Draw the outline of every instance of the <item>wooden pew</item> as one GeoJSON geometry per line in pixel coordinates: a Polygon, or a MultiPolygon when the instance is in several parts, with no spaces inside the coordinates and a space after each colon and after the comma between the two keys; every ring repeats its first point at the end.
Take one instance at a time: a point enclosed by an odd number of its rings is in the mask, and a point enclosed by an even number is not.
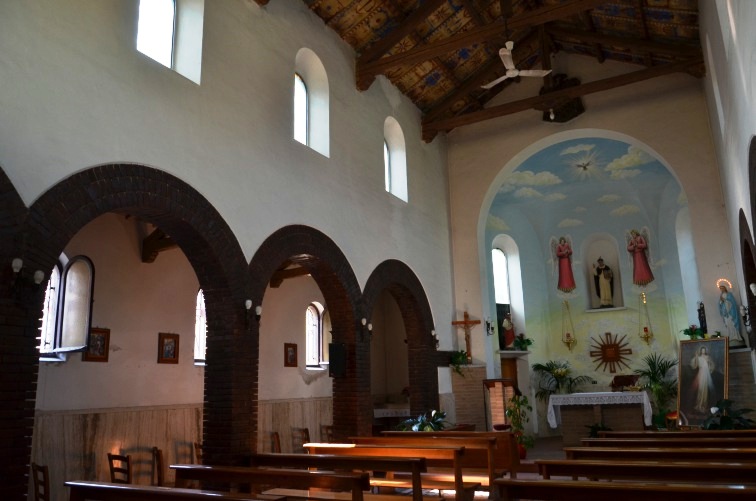
{"type": "Polygon", "coordinates": [[[368,473],[346,472],[326,472],[302,470],[244,467],[222,466],[187,464],[175,464],[170,466],[176,473],[176,487],[186,487],[190,481],[208,482],[214,484],[237,484],[251,487],[255,486],[252,491],[261,491],[260,486],[282,487],[294,489],[308,490],[314,488],[351,492],[351,499],[357,501],[363,501],[363,491],[370,491],[370,482],[368,473]]]}
{"type": "Polygon", "coordinates": [[[696,437],[700,438],[709,437],[743,437],[756,436],[756,429],[749,429],[745,430],[691,430],[669,431],[610,431],[606,430],[598,432],[599,438],[680,438],[696,437]]]}
{"type": "Polygon", "coordinates": [[[248,462],[249,466],[258,467],[296,468],[334,470],[404,473],[411,476],[411,485],[414,501],[420,501],[422,497],[421,473],[427,471],[425,458],[417,457],[348,456],[344,456],[324,454],[292,454],[278,453],[264,454],[249,455],[248,462]]]}
{"type": "Polygon", "coordinates": [[[565,447],[564,449],[567,459],[621,460],[647,460],[670,461],[707,461],[711,462],[726,461],[734,461],[741,462],[756,461],[756,448],[696,448],[692,447],[688,448],[666,447],[644,448],[594,447],[565,447]]]}
{"type": "Polygon", "coordinates": [[[588,447],[620,447],[625,448],[648,447],[707,447],[730,448],[756,448],[756,435],[745,437],[671,437],[655,438],[651,437],[635,438],[587,438],[581,439],[581,445],[588,447]]]}
{"type": "Polygon", "coordinates": [[[88,500],[107,501],[208,501],[275,500],[286,499],[282,497],[258,494],[227,493],[223,492],[192,489],[152,486],[116,483],[87,481],[68,481],[64,483],[69,489],[69,501],[84,501],[88,500]]]}
{"type": "Polygon", "coordinates": [[[385,431],[381,433],[381,436],[395,437],[398,436],[416,436],[420,435],[438,437],[495,437],[497,441],[494,451],[494,462],[496,471],[510,472],[510,478],[515,478],[517,473],[525,470],[524,466],[521,462],[516,439],[513,433],[509,431],[467,431],[446,430],[437,432],[415,432],[385,431]]]}
{"type": "Polygon", "coordinates": [[[651,461],[587,460],[553,459],[555,460],[535,460],[536,464],[543,479],[549,479],[555,476],[568,476],[574,479],[581,477],[592,479],[667,481],[727,483],[743,483],[752,484],[756,483],[756,462],[749,463],[735,462],[651,461]]]}
{"type": "Polygon", "coordinates": [[[683,483],[650,483],[614,481],[610,482],[581,481],[531,480],[502,478],[495,481],[500,497],[504,501],[519,499],[526,499],[572,501],[599,500],[626,501],[703,501],[741,499],[756,499],[756,485],[701,484],[683,483]]]}
{"type": "MultiPolygon", "coordinates": [[[[454,489],[458,499],[472,499],[475,489],[480,487],[480,483],[464,482],[462,472],[462,458],[465,451],[464,447],[438,446],[428,447],[424,446],[402,447],[358,445],[354,444],[316,444],[312,443],[303,445],[310,454],[327,454],[347,456],[412,457],[424,458],[428,467],[437,466],[451,469],[454,479],[452,483],[423,478],[421,479],[422,487],[428,489],[454,489]]],[[[404,488],[413,488],[413,496],[416,490],[409,481],[403,481],[390,478],[380,479],[372,477],[370,482],[372,486],[381,487],[404,488]]]]}
{"type": "MultiPolygon", "coordinates": [[[[475,481],[486,487],[493,485],[493,480],[504,474],[506,470],[497,470],[495,466],[495,450],[498,438],[490,436],[455,437],[410,433],[409,435],[372,437],[349,437],[356,445],[372,445],[402,447],[409,446],[441,446],[464,447],[465,453],[460,461],[463,469],[463,479],[475,481]]],[[[428,474],[423,476],[449,481],[451,473],[437,471],[432,474],[428,474]]]]}

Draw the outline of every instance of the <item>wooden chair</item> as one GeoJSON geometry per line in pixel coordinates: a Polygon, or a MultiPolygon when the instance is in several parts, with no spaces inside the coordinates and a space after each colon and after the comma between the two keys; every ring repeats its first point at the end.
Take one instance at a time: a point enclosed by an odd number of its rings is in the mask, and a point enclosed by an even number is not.
{"type": "Polygon", "coordinates": [[[152,458],[153,468],[152,481],[152,485],[161,486],[171,486],[165,480],[165,465],[164,460],[163,453],[161,449],[157,447],[152,447],[152,458]]]}
{"type": "Polygon", "coordinates": [[[272,432],[271,435],[271,452],[276,453],[281,453],[281,451],[280,436],[278,432],[272,432]]]}
{"type": "Polygon", "coordinates": [[[109,464],[111,483],[132,484],[132,476],[131,459],[130,455],[124,455],[108,453],[107,455],[109,464]]]}
{"type": "Polygon", "coordinates": [[[194,447],[195,463],[198,464],[203,464],[203,448],[202,444],[198,442],[194,442],[194,447]]]}
{"type": "Polygon", "coordinates": [[[34,487],[34,496],[35,501],[50,501],[49,478],[49,473],[47,465],[39,465],[33,462],[31,465],[32,471],[32,479],[34,487]]]}
{"type": "Polygon", "coordinates": [[[321,425],[321,441],[327,443],[332,443],[335,441],[334,438],[333,425],[321,425]]]}
{"type": "Polygon", "coordinates": [[[298,452],[302,450],[305,443],[310,443],[310,437],[309,430],[306,426],[305,428],[292,428],[292,451],[298,452]]]}

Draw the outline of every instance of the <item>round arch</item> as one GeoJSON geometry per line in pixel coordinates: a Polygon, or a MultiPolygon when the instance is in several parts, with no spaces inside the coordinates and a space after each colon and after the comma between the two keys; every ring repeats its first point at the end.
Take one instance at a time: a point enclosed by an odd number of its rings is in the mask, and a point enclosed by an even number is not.
{"type": "MultiPolygon", "coordinates": [[[[344,439],[349,436],[372,434],[372,402],[370,396],[369,340],[366,334],[356,335],[361,330],[360,320],[364,316],[359,285],[350,264],[341,250],[328,236],[313,228],[302,225],[293,225],[281,228],[269,236],[260,246],[250,262],[248,270],[251,298],[254,305],[260,305],[269,282],[274,273],[283,263],[290,262],[301,266],[307,270],[323,293],[331,319],[333,342],[346,344],[346,376],[333,378],[333,418],[334,434],[337,439],[344,439]]],[[[259,324],[253,323],[251,329],[258,344],[255,348],[256,358],[259,350],[259,324]]]]}
{"type": "MultiPolygon", "coordinates": [[[[127,213],[154,224],[171,237],[182,250],[193,267],[205,295],[208,324],[207,365],[205,369],[205,399],[203,407],[203,420],[210,425],[203,427],[203,442],[206,456],[218,464],[238,464],[251,449],[256,417],[249,407],[232,405],[240,400],[248,400],[249,386],[246,382],[255,378],[257,358],[251,355],[255,345],[245,331],[244,299],[247,295],[244,280],[246,261],[236,237],[212,204],[187,183],[163,171],[139,164],[108,164],[87,169],[64,179],[39,197],[29,209],[29,216],[22,229],[23,240],[18,250],[30,269],[50,270],[67,243],[87,223],[106,212],[127,213]]],[[[25,304],[29,313],[41,311],[41,298],[38,303],[25,304]]],[[[27,348],[35,348],[34,336],[29,336],[27,348]]]]}
{"type": "Polygon", "coordinates": [[[365,286],[363,297],[366,311],[370,316],[382,291],[388,291],[399,306],[407,337],[409,368],[410,392],[410,414],[412,415],[439,408],[437,368],[439,364],[448,365],[448,359],[442,361],[437,355],[435,341],[431,333],[434,327],[430,306],[423,287],[414,272],[405,264],[397,260],[387,260],[378,265],[371,274],[365,286]]]}

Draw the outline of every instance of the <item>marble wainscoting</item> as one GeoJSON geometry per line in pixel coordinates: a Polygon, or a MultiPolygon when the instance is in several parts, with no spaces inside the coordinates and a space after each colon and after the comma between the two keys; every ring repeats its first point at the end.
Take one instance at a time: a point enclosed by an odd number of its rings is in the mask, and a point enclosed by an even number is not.
{"type": "Polygon", "coordinates": [[[258,438],[257,451],[262,452],[271,452],[271,433],[277,432],[280,438],[281,452],[288,453],[301,453],[301,438],[298,431],[305,427],[309,430],[310,440],[314,442],[326,440],[321,435],[321,425],[332,425],[333,420],[331,397],[295,399],[287,400],[272,400],[258,401],[258,438]]]}
{"type": "MultiPolygon", "coordinates": [[[[133,481],[138,484],[150,485],[153,472],[151,451],[154,445],[162,449],[166,466],[166,482],[174,482],[174,477],[167,465],[173,463],[193,463],[193,443],[202,439],[202,403],[187,405],[82,410],[72,411],[36,411],[32,449],[32,461],[49,467],[52,501],[66,501],[69,497],[63,482],[70,480],[86,480],[109,481],[108,452],[128,454],[132,457],[133,481]]],[[[33,499],[33,491],[30,490],[29,499],[33,499]]]]}

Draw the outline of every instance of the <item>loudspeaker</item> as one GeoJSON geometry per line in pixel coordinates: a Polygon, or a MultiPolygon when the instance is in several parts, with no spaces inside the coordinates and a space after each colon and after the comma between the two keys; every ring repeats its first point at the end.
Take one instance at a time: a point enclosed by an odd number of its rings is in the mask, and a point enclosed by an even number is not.
{"type": "Polygon", "coordinates": [[[329,377],[344,377],[346,374],[346,361],[347,357],[346,346],[344,343],[329,343],[329,377]]]}

